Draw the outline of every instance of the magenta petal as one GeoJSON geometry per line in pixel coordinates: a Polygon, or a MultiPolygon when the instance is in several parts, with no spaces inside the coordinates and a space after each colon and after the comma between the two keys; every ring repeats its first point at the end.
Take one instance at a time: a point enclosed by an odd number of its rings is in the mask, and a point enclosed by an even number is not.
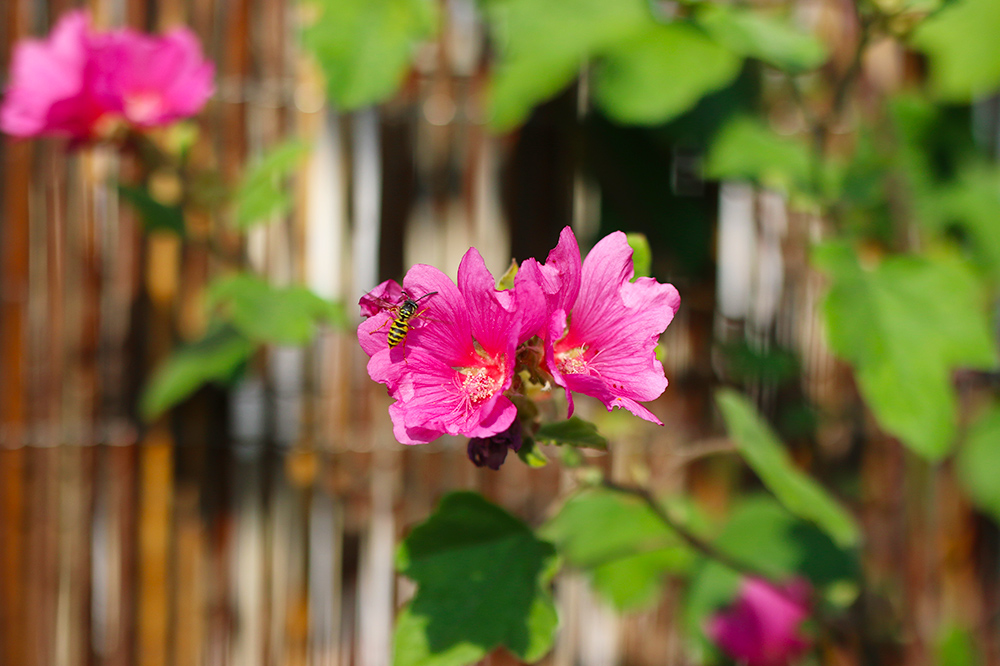
{"type": "Polygon", "coordinates": [[[735,660],[751,666],[786,666],[799,657],[809,645],[809,641],[801,632],[800,624],[809,615],[808,584],[797,580],[782,588],[760,579],[750,578],[744,580],[737,599],[729,608],[719,612],[710,619],[706,631],[710,638],[735,660]]]}
{"type": "Polygon", "coordinates": [[[512,290],[500,291],[495,288],[495,280],[487,268],[484,261],[476,248],[470,248],[463,257],[458,269],[458,288],[464,298],[470,318],[473,338],[480,344],[487,354],[494,355],[512,352],[516,344],[520,325],[515,306],[515,294],[512,290]]]}
{"type": "Polygon", "coordinates": [[[402,287],[393,280],[386,280],[370,291],[359,300],[359,304],[362,316],[366,317],[370,317],[386,310],[390,307],[399,305],[402,301],[402,287]]]}
{"type": "Polygon", "coordinates": [[[0,110],[0,130],[11,135],[24,137],[48,134],[84,139],[90,135],[101,111],[95,107],[87,92],[85,76],[89,55],[89,19],[86,11],[72,11],[61,17],[46,40],[25,39],[16,45],[13,54],[10,78],[0,110]]]}
{"type": "Polygon", "coordinates": [[[432,266],[417,264],[408,271],[403,286],[410,297],[415,299],[423,297],[413,327],[407,336],[405,344],[411,349],[422,348],[441,359],[446,365],[463,366],[476,354],[473,346],[469,312],[463,297],[454,283],[443,273],[432,266]]]}
{"type": "MultiPolygon", "coordinates": [[[[537,282],[522,270],[519,270],[515,278],[514,294],[520,322],[517,338],[517,344],[521,344],[537,334],[544,338],[546,334],[546,326],[549,315],[545,298],[537,282]]],[[[525,264],[534,264],[534,270],[537,270],[537,262],[530,258],[525,264]]],[[[533,269],[529,269],[530,274],[533,269]]]]}

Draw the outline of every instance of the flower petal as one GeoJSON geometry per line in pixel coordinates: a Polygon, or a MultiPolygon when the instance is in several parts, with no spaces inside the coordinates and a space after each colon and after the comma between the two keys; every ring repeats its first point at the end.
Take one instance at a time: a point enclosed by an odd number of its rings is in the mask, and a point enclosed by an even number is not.
{"type": "Polygon", "coordinates": [[[476,248],[470,248],[463,257],[458,269],[458,288],[465,300],[471,322],[472,336],[490,356],[513,352],[521,329],[515,306],[515,293],[510,290],[502,291],[495,289],[495,280],[487,268],[483,259],[476,248]]]}

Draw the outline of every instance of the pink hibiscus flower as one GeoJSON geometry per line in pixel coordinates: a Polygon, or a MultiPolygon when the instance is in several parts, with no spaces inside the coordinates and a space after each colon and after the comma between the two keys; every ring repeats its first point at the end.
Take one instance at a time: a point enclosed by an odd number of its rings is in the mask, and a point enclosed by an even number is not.
{"type": "Polygon", "coordinates": [[[548,314],[545,325],[536,332],[545,342],[545,363],[555,382],[566,390],[570,416],[573,411],[572,391],[596,397],[610,410],[620,406],[642,418],[662,425],[658,418],[639,403],[660,397],[668,383],[655,351],[659,336],[664,332],[681,304],[679,294],[673,286],[645,277],[633,280],[632,252],[623,233],[614,232],[598,242],[581,264],[579,248],[572,230],[568,227],[562,231],[557,245],[543,265],[531,258],[521,266],[517,288],[529,283],[537,286],[544,295],[548,314]]]}
{"type": "Polygon", "coordinates": [[[161,126],[195,114],[202,108],[213,91],[214,65],[204,59],[197,38],[189,29],[177,28],[161,36],[143,34],[130,29],[123,29],[102,35],[94,39],[92,85],[97,97],[109,112],[118,114],[134,127],[145,128],[161,126]]]}
{"type": "Polygon", "coordinates": [[[14,136],[26,137],[46,134],[70,137],[79,140],[88,139],[104,111],[92,96],[87,82],[91,35],[87,13],[83,11],[71,11],[59,20],[47,39],[25,39],[15,45],[9,82],[0,111],[0,130],[14,136]]]}
{"type": "Polygon", "coordinates": [[[438,269],[425,265],[416,265],[407,273],[402,287],[390,281],[382,284],[360,300],[362,315],[368,317],[358,328],[358,340],[369,357],[368,371],[373,380],[386,384],[391,395],[396,401],[389,410],[397,440],[406,444],[426,443],[444,434],[487,438],[509,429],[518,411],[504,392],[512,386],[517,347],[541,319],[539,312],[543,307],[541,296],[530,287],[515,291],[500,291],[477,250],[471,248],[459,264],[457,286],[438,269]],[[405,298],[420,299],[416,311],[406,322],[409,329],[401,343],[389,347],[389,332],[405,298]]]}
{"type": "Polygon", "coordinates": [[[743,582],[737,599],[729,608],[714,615],[709,622],[707,632],[710,638],[733,659],[748,666],[786,666],[801,656],[810,644],[808,638],[801,633],[800,625],[809,614],[810,586],[804,580],[798,579],[781,588],[759,578],[748,578],[743,582]]]}
{"type": "Polygon", "coordinates": [[[85,11],[72,11],[60,19],[46,40],[22,40],[15,48],[9,84],[0,109],[0,131],[18,137],[63,136],[79,143],[95,139],[120,119],[140,129],[160,126],[197,113],[212,93],[213,64],[204,60],[195,36],[188,29],[177,29],[163,36],[149,36],[127,29],[105,32],[93,31],[85,11]]]}

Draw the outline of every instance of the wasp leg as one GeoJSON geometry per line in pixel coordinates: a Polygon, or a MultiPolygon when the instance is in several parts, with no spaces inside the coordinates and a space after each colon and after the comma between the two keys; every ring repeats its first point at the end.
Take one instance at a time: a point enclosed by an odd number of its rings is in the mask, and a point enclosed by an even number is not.
{"type": "Polygon", "coordinates": [[[392,318],[388,319],[381,325],[376,329],[368,332],[370,333],[368,334],[373,334],[377,333],[383,329],[386,325],[394,321],[392,318]]]}

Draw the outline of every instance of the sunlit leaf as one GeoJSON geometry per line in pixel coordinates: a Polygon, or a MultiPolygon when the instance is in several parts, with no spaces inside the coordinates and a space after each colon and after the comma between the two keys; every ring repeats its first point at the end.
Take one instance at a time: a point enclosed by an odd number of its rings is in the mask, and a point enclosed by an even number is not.
{"type": "Polygon", "coordinates": [[[818,39],[787,22],[760,12],[736,6],[706,3],[696,14],[696,19],[712,38],[739,54],[755,58],[779,68],[795,71],[816,68],[827,59],[827,50],[818,39]]]}
{"type": "Polygon", "coordinates": [[[538,531],[542,537],[556,544],[558,551],[570,565],[587,572],[596,591],[620,609],[631,609],[643,606],[657,599],[665,574],[685,570],[693,561],[693,552],[641,499],[616,491],[601,489],[588,489],[573,495],[554,517],[538,531]]]}
{"type": "Polygon", "coordinates": [[[740,57],[712,40],[695,27],[681,23],[652,26],[636,34],[607,53],[595,68],[594,91],[597,102],[610,117],[618,122],[634,124],[657,124],[665,122],[690,109],[705,95],[721,89],[733,81],[739,73],[742,61],[740,57]]]}
{"type": "Polygon", "coordinates": [[[225,327],[209,333],[203,339],[174,351],[155,371],[141,398],[140,411],[147,420],[153,419],[188,397],[207,382],[226,383],[231,381],[255,349],[255,345],[244,336],[231,328],[225,327]]]}
{"type": "Polygon", "coordinates": [[[535,468],[543,467],[548,464],[548,459],[538,446],[534,439],[529,437],[525,437],[520,448],[518,449],[517,454],[520,459],[530,467],[535,468]]]}
{"type": "Polygon", "coordinates": [[[457,666],[474,662],[501,644],[525,661],[536,661],[550,649],[558,621],[548,585],[558,563],[553,546],[536,538],[528,526],[475,493],[461,492],[445,496],[434,515],[414,529],[401,545],[398,556],[398,569],[417,584],[416,594],[397,624],[393,666],[457,666]]]}
{"type": "Polygon", "coordinates": [[[341,304],[329,302],[302,286],[276,287],[261,279],[250,275],[236,275],[218,280],[208,287],[208,297],[209,305],[220,310],[223,317],[246,336],[255,341],[279,344],[300,345],[309,342],[314,336],[317,323],[326,321],[339,326],[346,326],[347,317],[341,304]]]}
{"type": "Polygon", "coordinates": [[[633,253],[632,260],[634,273],[633,282],[640,277],[647,277],[651,275],[652,261],[652,251],[648,239],[644,234],[638,233],[629,233],[627,236],[627,241],[633,253]]]}
{"type": "Polygon", "coordinates": [[[292,199],[286,181],[287,177],[299,166],[308,149],[306,145],[299,141],[290,141],[278,145],[249,168],[235,194],[236,211],[235,220],[238,226],[245,229],[262,222],[267,222],[291,209],[292,199]]]}
{"type": "Polygon", "coordinates": [[[183,212],[180,206],[169,206],[155,200],[145,188],[132,186],[119,183],[117,187],[120,196],[134,208],[139,214],[147,231],[169,231],[181,236],[185,236],[185,224],[183,212]]]}
{"type": "Polygon", "coordinates": [[[746,117],[738,117],[728,123],[719,133],[712,145],[706,163],[706,173],[710,178],[749,180],[780,191],[802,190],[808,187],[811,164],[810,154],[806,145],[795,139],[779,136],[759,120],[746,117]]]}
{"type": "Polygon", "coordinates": [[[964,443],[957,453],[957,467],[958,475],[963,487],[975,504],[1000,523],[1000,478],[997,473],[1000,468],[1000,405],[995,404],[971,426],[964,443]]]}
{"type": "Polygon", "coordinates": [[[497,130],[507,130],[523,122],[536,105],[556,95],[574,80],[579,70],[589,59],[607,51],[639,30],[653,23],[646,0],[620,0],[613,2],[602,0],[504,0],[485,3],[499,58],[493,70],[490,95],[490,123],[497,130]]]}
{"type": "Polygon", "coordinates": [[[870,269],[860,267],[853,251],[846,246],[829,244],[816,250],[814,260],[832,277],[832,286],[823,307],[830,345],[835,352],[853,364],[861,393],[884,429],[898,437],[918,454],[936,460],[947,453],[955,436],[956,400],[951,381],[951,370],[958,367],[993,368],[997,357],[981,284],[965,264],[955,257],[889,257],[870,269]]]}
{"type": "Polygon", "coordinates": [[[930,62],[930,80],[933,89],[940,98],[950,101],[967,101],[971,98],[991,94],[1000,84],[1000,42],[995,38],[1000,32],[1000,3],[995,0],[956,0],[922,22],[915,31],[912,38],[913,44],[928,55],[930,62]]]}
{"type": "Polygon", "coordinates": [[[741,395],[729,389],[724,389],[716,392],[716,399],[725,419],[729,433],[743,457],[765,485],[792,514],[814,523],[833,538],[842,547],[854,546],[858,541],[860,532],[852,516],[814,480],[794,466],[784,449],[771,429],[758,415],[754,407],[741,395]]]}
{"type": "Polygon", "coordinates": [[[565,445],[603,450],[607,450],[607,441],[598,431],[596,425],[574,416],[566,420],[542,425],[537,432],[535,436],[537,440],[565,445]]]}
{"type": "Polygon", "coordinates": [[[315,19],[303,32],[303,45],[314,54],[326,75],[328,95],[340,109],[353,109],[380,102],[394,94],[409,68],[414,47],[421,41],[432,37],[437,27],[437,3],[432,0],[304,0],[303,6],[316,14],[315,19]]]}

